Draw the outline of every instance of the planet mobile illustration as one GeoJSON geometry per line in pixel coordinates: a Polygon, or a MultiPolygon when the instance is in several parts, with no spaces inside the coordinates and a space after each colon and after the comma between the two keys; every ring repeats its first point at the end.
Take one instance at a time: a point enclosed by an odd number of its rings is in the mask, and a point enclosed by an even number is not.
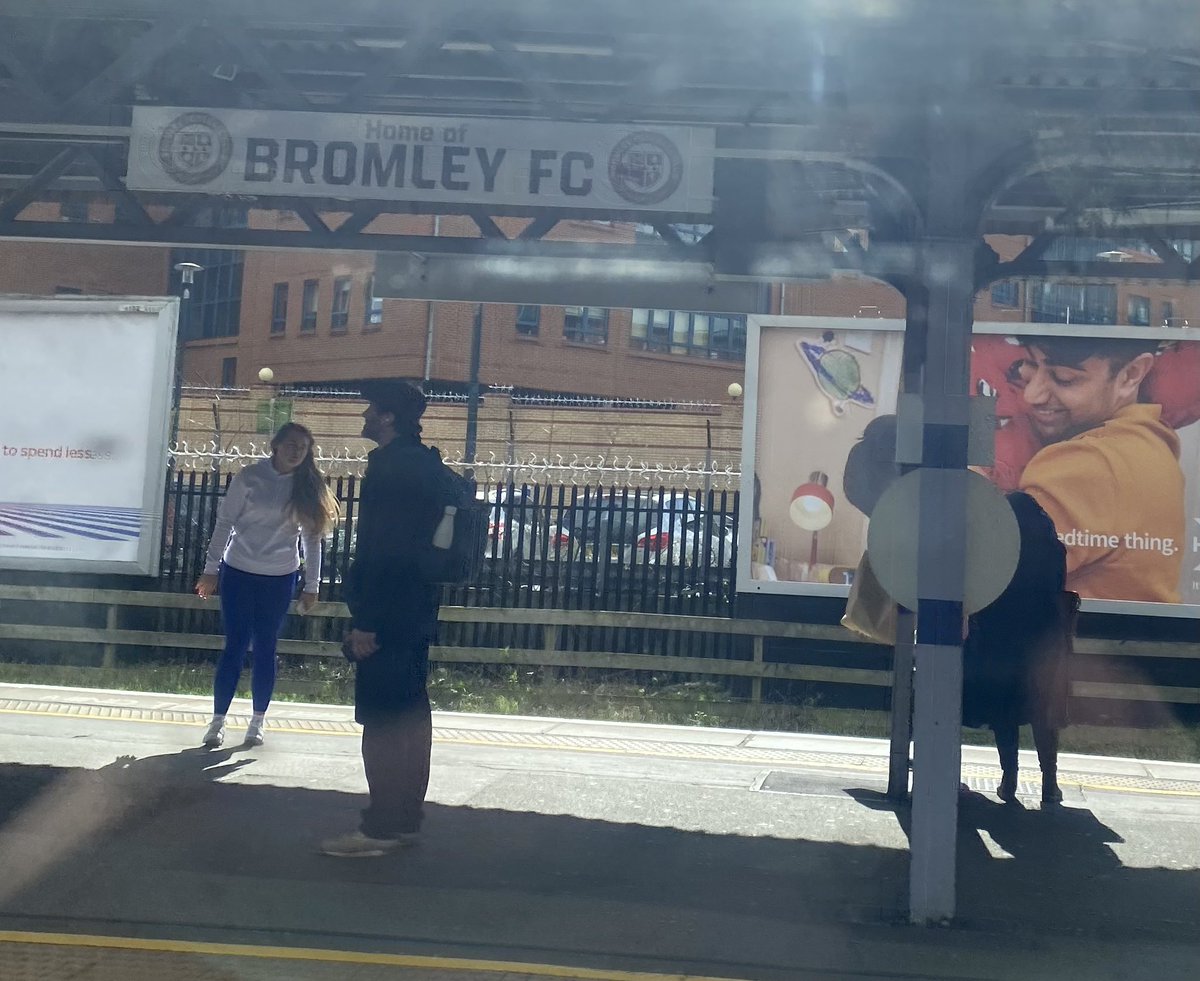
{"type": "Polygon", "coordinates": [[[846,350],[800,340],[797,345],[823,394],[830,399],[834,413],[839,416],[845,414],[846,406],[851,404],[866,408],[875,406],[875,398],[861,383],[861,370],[857,358],[846,350]]]}

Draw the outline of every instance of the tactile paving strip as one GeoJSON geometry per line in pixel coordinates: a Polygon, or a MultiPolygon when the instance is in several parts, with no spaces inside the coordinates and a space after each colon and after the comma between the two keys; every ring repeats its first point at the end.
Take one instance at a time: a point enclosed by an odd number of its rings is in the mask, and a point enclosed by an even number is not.
{"type": "MultiPolygon", "coordinates": [[[[669,741],[665,740],[531,732],[491,731],[471,728],[435,727],[435,743],[608,753],[743,764],[786,765],[887,772],[887,759],[877,756],[669,741]]],[[[0,713],[6,712],[127,721],[140,721],[205,726],[209,721],[208,713],[27,699],[0,699],[0,713]]],[[[1059,782],[1065,788],[1124,791],[1200,797],[1200,781],[1169,780],[1125,774],[1097,774],[1060,770],[1059,782]]],[[[271,718],[268,731],[317,734],[350,735],[360,731],[352,721],[289,718],[280,716],[271,718]]],[[[963,764],[963,780],[973,789],[990,792],[999,778],[999,766],[963,764]]],[[[1040,780],[1022,779],[1021,795],[1040,796],[1040,780]]],[[[246,725],[249,717],[229,716],[230,726],[246,725]]]]}

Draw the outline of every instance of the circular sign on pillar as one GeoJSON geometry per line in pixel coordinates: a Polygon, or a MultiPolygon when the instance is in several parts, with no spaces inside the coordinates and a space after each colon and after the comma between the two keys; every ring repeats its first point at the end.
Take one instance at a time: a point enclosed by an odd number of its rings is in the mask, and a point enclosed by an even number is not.
{"type": "MultiPolygon", "coordinates": [[[[886,592],[902,606],[915,610],[920,599],[961,600],[967,613],[973,613],[992,603],[1008,585],[1016,571],[1020,550],[1019,530],[1015,515],[1004,496],[985,478],[973,471],[924,468],[912,471],[892,483],[873,510],[868,530],[868,552],[872,569],[886,592]],[[965,576],[952,569],[953,549],[946,549],[947,562],[939,568],[919,569],[919,534],[946,536],[956,533],[950,527],[920,528],[920,509],[922,500],[953,502],[966,494],[966,555],[965,576]]],[[[943,511],[949,521],[952,508],[943,511]]]]}

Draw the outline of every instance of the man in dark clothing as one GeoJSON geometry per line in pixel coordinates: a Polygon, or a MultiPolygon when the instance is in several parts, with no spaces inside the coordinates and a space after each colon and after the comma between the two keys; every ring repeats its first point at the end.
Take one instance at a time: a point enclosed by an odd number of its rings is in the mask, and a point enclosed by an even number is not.
{"type": "Polygon", "coordinates": [[[422,576],[422,561],[443,511],[438,495],[439,456],[420,441],[420,419],[426,405],[423,393],[407,383],[381,382],[366,387],[363,436],[379,444],[371,453],[361,487],[354,557],[347,580],[347,600],[353,624],[343,646],[346,657],[356,664],[355,719],[363,726],[362,751],[370,798],[358,831],[322,843],[322,852],[339,857],[376,857],[415,840],[422,818],[422,807],[429,779],[432,730],[430,705],[426,689],[429,647],[437,629],[438,589],[422,576]]]}
{"type": "Polygon", "coordinates": [[[996,794],[1007,803],[1017,800],[1019,727],[1030,722],[1042,773],[1042,802],[1050,805],[1063,800],[1057,781],[1058,732],[1067,724],[1068,681],[1067,660],[1071,651],[1078,596],[1064,591],[1067,564],[1065,548],[1058,538],[1053,521],[1031,495],[1013,491],[1006,497],[1017,519],[1020,536],[1020,559],[1011,582],[994,602],[970,618],[970,629],[964,647],[964,683],[963,724],[971,727],[992,727],[1003,774],[996,794]]]}

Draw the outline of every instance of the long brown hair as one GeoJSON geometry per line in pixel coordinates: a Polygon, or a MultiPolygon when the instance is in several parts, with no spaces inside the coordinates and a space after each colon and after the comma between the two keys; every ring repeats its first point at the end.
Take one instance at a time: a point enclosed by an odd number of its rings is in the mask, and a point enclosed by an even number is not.
{"type": "Polygon", "coordinates": [[[291,492],[286,512],[309,533],[323,536],[329,532],[340,518],[340,506],[315,464],[313,435],[307,427],[290,421],[280,428],[270,442],[273,453],[287,436],[293,433],[302,437],[307,441],[308,451],[294,472],[291,492]]]}

